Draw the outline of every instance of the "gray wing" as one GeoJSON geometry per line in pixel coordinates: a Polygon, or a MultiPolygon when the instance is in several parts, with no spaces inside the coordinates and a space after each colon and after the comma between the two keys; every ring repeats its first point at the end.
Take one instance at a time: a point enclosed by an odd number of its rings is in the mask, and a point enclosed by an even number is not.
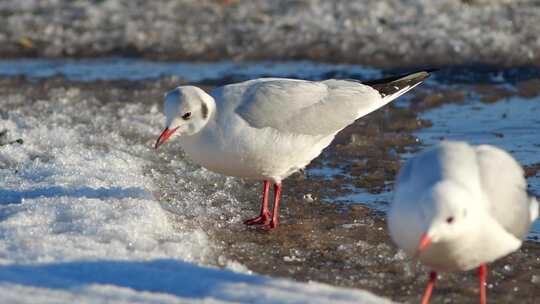
{"type": "Polygon", "coordinates": [[[381,95],[375,90],[370,87],[356,82],[340,80],[328,80],[320,82],[314,82],[290,79],[258,79],[245,87],[240,102],[234,111],[254,128],[264,128],[269,127],[287,133],[328,136],[337,132],[353,122],[360,117],[384,105],[381,95]]]}
{"type": "Polygon", "coordinates": [[[476,150],[482,186],[490,201],[490,210],[493,217],[510,233],[522,240],[529,231],[532,216],[531,211],[531,205],[534,201],[529,198],[526,191],[526,183],[523,170],[519,164],[506,152],[498,148],[487,145],[479,145],[476,150]]]}

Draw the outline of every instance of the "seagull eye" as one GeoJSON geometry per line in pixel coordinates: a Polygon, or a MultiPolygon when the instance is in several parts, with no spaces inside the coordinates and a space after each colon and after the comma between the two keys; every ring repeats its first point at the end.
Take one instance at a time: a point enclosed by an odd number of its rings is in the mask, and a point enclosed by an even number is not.
{"type": "Polygon", "coordinates": [[[190,119],[191,117],[191,112],[186,112],[183,116],[182,114],[182,118],[185,120],[190,119]]]}
{"type": "Polygon", "coordinates": [[[447,223],[450,224],[454,222],[454,217],[450,216],[452,217],[448,217],[446,220],[447,223]]]}

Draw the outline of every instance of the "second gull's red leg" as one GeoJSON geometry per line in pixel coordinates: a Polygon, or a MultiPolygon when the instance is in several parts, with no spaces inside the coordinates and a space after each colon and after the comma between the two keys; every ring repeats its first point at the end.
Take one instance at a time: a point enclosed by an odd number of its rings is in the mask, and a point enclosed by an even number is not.
{"type": "Polygon", "coordinates": [[[431,272],[430,273],[430,279],[426,287],[421,303],[424,304],[428,304],[432,293],[433,287],[434,289],[435,282],[437,278],[437,273],[433,271],[431,272]]]}
{"type": "Polygon", "coordinates": [[[486,287],[487,268],[486,264],[481,264],[478,269],[478,274],[480,281],[480,304],[487,304],[486,287]]]}

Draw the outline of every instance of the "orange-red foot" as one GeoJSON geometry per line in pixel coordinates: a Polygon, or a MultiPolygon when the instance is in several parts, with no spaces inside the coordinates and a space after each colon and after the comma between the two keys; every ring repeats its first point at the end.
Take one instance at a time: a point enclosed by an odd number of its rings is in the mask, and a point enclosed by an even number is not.
{"type": "Polygon", "coordinates": [[[244,221],[244,224],[249,226],[254,225],[261,225],[265,226],[270,224],[271,220],[270,222],[271,217],[269,213],[264,213],[259,216],[255,218],[249,219],[244,221]]]}

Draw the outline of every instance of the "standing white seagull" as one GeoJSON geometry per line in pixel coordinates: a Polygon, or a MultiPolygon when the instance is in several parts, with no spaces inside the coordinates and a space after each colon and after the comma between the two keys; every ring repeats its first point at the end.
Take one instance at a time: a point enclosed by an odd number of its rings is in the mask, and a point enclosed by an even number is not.
{"type": "Polygon", "coordinates": [[[154,145],[156,149],[174,134],[181,135],[180,145],[187,155],[195,162],[212,171],[232,176],[263,181],[263,197],[260,216],[243,222],[247,225],[259,225],[268,230],[278,227],[280,193],[282,180],[306,166],[330,144],[337,133],[358,119],[379,108],[416,86],[429,76],[429,72],[418,72],[402,76],[363,83],[352,80],[337,80],[313,81],[279,78],[261,78],[215,88],[210,95],[195,86],[181,86],[165,94],[164,109],[166,117],[165,128],[154,145]],[[274,183],[274,199],[272,216],[270,213],[268,198],[270,183],[274,183]]]}
{"type": "Polygon", "coordinates": [[[430,279],[423,296],[422,303],[428,303],[437,275],[436,271],[466,271],[477,267],[480,281],[480,303],[486,303],[485,283],[487,272],[486,264],[517,250],[528,232],[531,224],[538,215],[538,203],[534,197],[529,197],[526,191],[526,181],[521,166],[505,151],[490,145],[472,146],[465,142],[447,141],[409,160],[400,172],[398,176],[394,199],[389,214],[388,223],[392,240],[409,255],[435,270],[430,273],[430,279]]]}

